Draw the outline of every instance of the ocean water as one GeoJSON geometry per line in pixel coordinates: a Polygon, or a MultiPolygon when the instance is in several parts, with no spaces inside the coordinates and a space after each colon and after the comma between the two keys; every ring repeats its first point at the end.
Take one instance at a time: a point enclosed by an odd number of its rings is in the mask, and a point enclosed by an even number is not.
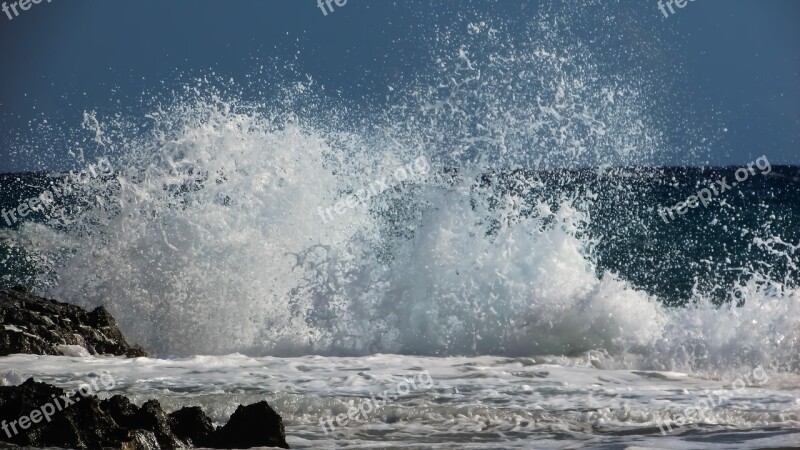
{"type": "Polygon", "coordinates": [[[73,390],[100,374],[109,373],[115,381],[112,389],[101,388],[100,397],[123,393],[139,404],[156,397],[167,410],[200,404],[217,424],[225,423],[237,404],[266,400],[282,415],[291,448],[523,448],[786,448],[798,446],[798,374],[768,374],[759,370],[729,380],[676,372],[604,368],[596,356],[574,357],[420,357],[380,354],[361,357],[250,357],[238,354],[224,356],[199,356],[175,359],[68,357],[16,355],[3,362],[16,368],[0,375],[0,381],[16,383],[28,375],[73,390]],[[689,413],[693,418],[679,426],[668,419],[694,407],[689,413]],[[328,421],[350,411],[353,419],[331,427],[328,421]],[[380,398],[388,390],[387,400],[380,398]]]}
{"type": "Polygon", "coordinates": [[[800,297],[798,275],[800,168],[770,164],[768,149],[744,181],[670,221],[658,213],[718,181],[735,182],[739,167],[713,168],[698,164],[713,150],[717,131],[698,128],[686,132],[701,137],[691,151],[669,147],[648,78],[640,72],[608,72],[608,55],[596,55],[570,33],[576,23],[544,15],[511,45],[501,23],[465,22],[461,33],[445,30],[432,46],[438,54],[432,73],[392,90],[386,108],[357,107],[327,94],[315,81],[295,74],[277,76],[271,67],[254,68],[250,82],[236,82],[208,75],[113,114],[85,112],[81,126],[40,129],[18,140],[19,152],[35,159],[43,147],[64,146],[76,156],[58,171],[0,176],[0,206],[7,210],[48,191],[54,204],[13,224],[0,219],[0,276],[4,285],[22,285],[41,295],[87,307],[107,306],[130,341],[143,345],[154,357],[128,360],[80,355],[53,357],[16,355],[0,360],[0,382],[15,384],[30,376],[68,388],[107,370],[117,382],[111,393],[125,393],[140,402],[157,397],[168,410],[198,403],[222,424],[238,404],[266,398],[284,418],[291,446],[299,448],[759,448],[800,446],[800,297]],[[409,391],[344,424],[326,422],[374,395],[402,386],[409,391]],[[661,168],[665,156],[693,162],[661,168]]]}

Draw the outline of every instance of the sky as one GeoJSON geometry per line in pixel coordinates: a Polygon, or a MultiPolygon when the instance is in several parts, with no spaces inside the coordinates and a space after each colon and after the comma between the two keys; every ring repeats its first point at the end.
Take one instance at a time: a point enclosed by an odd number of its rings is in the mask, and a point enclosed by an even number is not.
{"type": "MultiPolygon", "coordinates": [[[[420,1],[349,0],[325,15],[314,0],[43,0],[12,19],[0,14],[0,172],[14,172],[39,168],[15,153],[20,137],[34,139],[40,123],[79,127],[84,111],[100,111],[109,115],[119,108],[119,98],[131,98],[181,82],[178,73],[209,73],[237,80],[252,76],[264,61],[287,61],[331,91],[356,103],[366,98],[379,102],[388,86],[432,65],[430,42],[434,24],[446,26],[460,15],[507,21],[512,32],[514,26],[524,27],[535,10],[547,2],[506,0],[420,1]]],[[[622,0],[608,2],[619,11],[619,37],[624,45],[658,48],[646,62],[663,76],[663,98],[676,98],[669,114],[663,114],[674,146],[691,145],[681,132],[689,121],[715,135],[713,150],[704,165],[739,165],[769,153],[772,164],[800,164],[800,2],[796,0],[693,0],[666,18],[655,0],[622,0]]],[[[52,148],[41,164],[56,166],[66,155],[65,148],[52,148]]],[[[663,161],[672,165],[686,161],[663,161]]]]}

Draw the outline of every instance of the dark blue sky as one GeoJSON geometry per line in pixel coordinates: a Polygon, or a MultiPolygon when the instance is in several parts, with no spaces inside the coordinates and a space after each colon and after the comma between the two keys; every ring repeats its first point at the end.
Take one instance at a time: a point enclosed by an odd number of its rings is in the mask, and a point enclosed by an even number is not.
{"type": "MultiPolygon", "coordinates": [[[[36,135],[28,126],[47,119],[49,123],[77,127],[85,109],[113,113],[120,97],[133,98],[180,81],[178,74],[213,72],[222,77],[245,78],[265,61],[290,61],[327,88],[354,102],[380,99],[393,81],[408,78],[431,64],[430,34],[433,22],[446,26],[460,14],[502,20],[522,27],[542,1],[417,1],[351,0],[325,17],[314,0],[135,0],[45,0],[11,21],[0,14],[0,133],[0,173],[32,169],[34,164],[12,155],[19,136],[36,135]]],[[[663,87],[670,111],[673,146],[682,147],[681,127],[687,122],[713,130],[728,128],[716,139],[709,163],[716,165],[742,164],[767,153],[774,164],[800,162],[800,0],[695,0],[668,19],[659,12],[656,0],[610,2],[619,12],[621,41],[640,48],[643,42],[662,50],[647,63],[669,80],[663,87]]],[[[52,151],[53,166],[66,151],[55,147],[52,151]]]]}

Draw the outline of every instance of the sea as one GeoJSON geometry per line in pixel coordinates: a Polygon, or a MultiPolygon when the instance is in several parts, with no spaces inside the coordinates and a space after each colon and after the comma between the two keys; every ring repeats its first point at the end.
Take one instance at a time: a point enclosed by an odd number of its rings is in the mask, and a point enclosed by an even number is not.
{"type": "Polygon", "coordinates": [[[15,156],[37,162],[40,171],[0,174],[0,209],[10,218],[0,217],[0,284],[88,308],[105,304],[130,342],[143,346],[150,358],[93,357],[80,348],[66,348],[63,356],[14,355],[0,358],[0,384],[19,384],[29,377],[71,389],[106,373],[115,381],[97,395],[125,394],[138,403],[155,398],[168,410],[200,404],[217,424],[224,424],[237,405],[266,399],[283,418],[291,448],[489,449],[576,448],[762,449],[800,447],[800,167],[774,164],[769,148],[752,149],[752,159],[725,168],[711,164],[722,129],[683,129],[692,146],[674,146],[643,72],[608,73],[600,56],[573,39],[562,21],[544,17],[511,46],[499,26],[481,21],[464,24],[465,34],[442,34],[433,49],[441,54],[431,73],[390,89],[380,105],[351,104],[302,74],[278,75],[273,67],[255,67],[247,80],[188,75],[164,92],[151,92],[113,112],[85,111],[79,124],[35,127],[14,139],[15,156]],[[54,162],[52,149],[63,149],[69,160],[54,162]]]}

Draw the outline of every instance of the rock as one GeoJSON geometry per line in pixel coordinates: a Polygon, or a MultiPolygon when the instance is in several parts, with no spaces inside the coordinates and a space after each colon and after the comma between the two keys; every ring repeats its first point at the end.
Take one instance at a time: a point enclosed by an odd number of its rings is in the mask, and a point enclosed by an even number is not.
{"type": "Polygon", "coordinates": [[[88,312],[80,307],[38,297],[18,289],[0,291],[0,356],[17,353],[40,354],[44,355],[79,354],[76,345],[84,348],[90,355],[111,355],[133,357],[147,356],[143,350],[128,344],[113,318],[102,306],[88,312]]]}
{"type": "Polygon", "coordinates": [[[118,395],[102,401],[95,396],[68,395],[58,388],[29,379],[20,385],[12,387],[0,387],[0,448],[5,444],[30,447],[89,448],[118,448],[136,450],[171,449],[191,447],[232,448],[247,448],[255,446],[289,448],[285,440],[284,428],[280,416],[264,401],[248,406],[239,406],[226,426],[214,429],[211,421],[199,407],[187,407],[166,415],[156,400],[151,400],[138,407],[125,397],[118,395]]]}
{"type": "Polygon", "coordinates": [[[95,397],[82,397],[78,394],[71,396],[66,395],[61,389],[29,379],[21,385],[14,387],[0,387],[0,440],[20,446],[35,447],[83,448],[107,446],[118,447],[131,440],[127,430],[117,425],[108,413],[104,411],[99,400],[95,397]],[[38,423],[32,423],[38,418],[38,423]]]}
{"type": "Polygon", "coordinates": [[[183,442],[175,435],[170,426],[170,422],[166,413],[162,410],[158,401],[154,400],[149,400],[142,405],[140,412],[140,416],[147,430],[153,431],[161,449],[165,449],[182,448],[188,446],[187,442],[183,442]]]}
{"type": "Polygon", "coordinates": [[[267,447],[290,448],[285,440],[285,432],[281,417],[270,407],[265,400],[251,405],[238,407],[226,425],[217,429],[205,446],[212,448],[229,448],[242,449],[256,447],[267,447]]]}
{"type": "Polygon", "coordinates": [[[200,407],[185,407],[168,415],[170,427],[175,435],[180,439],[194,446],[198,446],[209,442],[210,437],[215,430],[211,421],[205,414],[200,407]]]}

